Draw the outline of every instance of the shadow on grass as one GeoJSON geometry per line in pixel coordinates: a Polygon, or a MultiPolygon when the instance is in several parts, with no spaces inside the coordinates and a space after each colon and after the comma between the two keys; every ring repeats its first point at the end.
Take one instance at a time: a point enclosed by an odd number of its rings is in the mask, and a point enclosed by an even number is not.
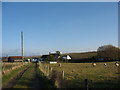
{"type": "Polygon", "coordinates": [[[49,81],[47,78],[41,73],[43,72],[40,72],[38,68],[34,62],[33,64],[30,68],[30,70],[29,70],[25,73],[26,74],[22,76],[24,77],[21,77],[20,81],[17,82],[14,88],[14,89],[23,88],[30,89],[34,89],[47,88],[47,89],[54,88],[54,85],[51,85],[50,79],[49,81]]]}
{"type": "MultiPolygon", "coordinates": [[[[116,79],[118,80],[109,80],[95,81],[95,82],[91,80],[88,80],[87,84],[88,82],[88,88],[93,90],[94,89],[98,89],[96,88],[101,89],[116,89],[120,90],[120,80],[116,79]]],[[[64,86],[62,87],[69,88],[77,88],[86,89],[85,80],[75,79],[71,79],[73,80],[66,80],[62,83],[65,83],[63,84],[64,86]]]]}

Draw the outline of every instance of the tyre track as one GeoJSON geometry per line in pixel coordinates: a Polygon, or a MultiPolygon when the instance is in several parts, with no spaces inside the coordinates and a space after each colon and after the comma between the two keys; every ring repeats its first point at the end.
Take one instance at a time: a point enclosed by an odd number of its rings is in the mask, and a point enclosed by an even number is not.
{"type": "Polygon", "coordinates": [[[14,88],[13,87],[16,83],[22,76],[29,68],[31,66],[26,67],[24,70],[21,71],[14,77],[6,84],[2,86],[2,89],[10,88],[14,88]]]}

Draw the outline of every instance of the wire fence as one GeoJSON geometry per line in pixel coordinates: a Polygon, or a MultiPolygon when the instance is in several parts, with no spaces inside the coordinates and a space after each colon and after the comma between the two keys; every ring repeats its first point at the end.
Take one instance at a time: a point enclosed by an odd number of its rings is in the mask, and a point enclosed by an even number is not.
{"type": "MultiPolygon", "coordinates": [[[[40,62],[39,63],[39,68],[49,80],[51,80],[53,84],[54,85],[58,88],[79,88],[75,86],[74,87],[70,87],[70,82],[65,76],[65,72],[64,71],[60,71],[56,70],[53,68],[47,65],[40,62]]],[[[90,84],[91,86],[91,82],[87,79],[86,78],[83,82],[82,80],[82,84],[84,84],[84,87],[82,87],[86,90],[88,90],[89,86],[90,84]]],[[[61,66],[60,64],[59,66],[61,66]]]]}
{"type": "Polygon", "coordinates": [[[21,67],[28,64],[28,62],[23,62],[25,63],[19,62],[3,62],[1,63],[2,69],[2,75],[4,75],[10,72],[11,71],[21,67]]]}
{"type": "Polygon", "coordinates": [[[64,75],[64,71],[58,71],[53,69],[53,68],[41,63],[40,61],[39,64],[39,68],[44,74],[47,78],[51,80],[54,85],[58,88],[65,88],[64,84],[65,80],[64,75]]]}
{"type": "MultiPolygon", "coordinates": [[[[53,66],[45,63],[43,63],[39,62],[38,65],[39,63],[39,68],[44,74],[47,78],[51,80],[54,85],[58,88],[81,88],[87,90],[91,89],[92,88],[97,88],[95,87],[102,88],[100,87],[104,88],[104,87],[108,88],[113,87],[114,89],[117,85],[117,83],[115,80],[114,82],[108,78],[110,76],[106,77],[109,79],[107,80],[106,78],[104,82],[104,80],[102,80],[103,79],[105,78],[102,76],[100,77],[102,78],[101,80],[103,81],[101,81],[99,83],[99,79],[97,83],[96,81],[98,80],[90,79],[88,75],[88,78],[80,78],[80,77],[78,78],[69,79],[69,77],[71,78],[71,74],[74,75],[73,77],[75,77],[76,73],[75,75],[74,72],[68,74],[66,71],[62,71],[65,69],[59,69],[58,67],[62,67],[64,66],[60,64],[53,65],[55,66],[53,67],[51,67],[53,66]],[[56,67],[58,68],[57,69],[53,68],[56,67]]],[[[91,67],[91,69],[95,69],[98,70],[94,67],[91,67]]],[[[108,67],[103,66],[103,68],[107,68],[108,67]]],[[[114,79],[117,80],[117,79],[118,78],[114,79]]],[[[109,66],[112,67],[114,66],[109,66]]],[[[100,67],[99,65],[98,67],[100,67]]],[[[109,70],[109,67],[108,68],[109,70]]]]}

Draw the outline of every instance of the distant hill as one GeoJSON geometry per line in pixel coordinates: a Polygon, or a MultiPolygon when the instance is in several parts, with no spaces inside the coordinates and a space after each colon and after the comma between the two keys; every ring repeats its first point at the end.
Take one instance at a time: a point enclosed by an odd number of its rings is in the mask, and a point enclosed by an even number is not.
{"type": "MultiPolygon", "coordinates": [[[[61,55],[70,55],[74,61],[75,60],[88,59],[90,59],[97,56],[97,52],[95,51],[91,51],[93,52],[89,52],[75,53],[65,53],[61,55]]],[[[40,58],[42,56],[37,55],[39,56],[35,55],[37,56],[27,56],[24,58],[36,58],[34,57],[40,58]]]]}
{"type": "Polygon", "coordinates": [[[97,56],[97,52],[95,51],[91,51],[93,52],[89,52],[79,53],[66,53],[63,55],[69,55],[73,58],[71,59],[89,59],[93,57],[97,56]]]}

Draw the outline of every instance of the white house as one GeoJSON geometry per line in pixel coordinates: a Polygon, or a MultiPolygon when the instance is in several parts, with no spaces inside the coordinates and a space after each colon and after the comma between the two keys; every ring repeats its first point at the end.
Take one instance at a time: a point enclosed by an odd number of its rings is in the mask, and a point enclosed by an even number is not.
{"type": "Polygon", "coordinates": [[[28,62],[30,62],[30,59],[28,59],[28,62]]]}
{"type": "Polygon", "coordinates": [[[62,56],[62,58],[66,60],[71,60],[72,59],[71,56],[67,55],[62,56]]]}

